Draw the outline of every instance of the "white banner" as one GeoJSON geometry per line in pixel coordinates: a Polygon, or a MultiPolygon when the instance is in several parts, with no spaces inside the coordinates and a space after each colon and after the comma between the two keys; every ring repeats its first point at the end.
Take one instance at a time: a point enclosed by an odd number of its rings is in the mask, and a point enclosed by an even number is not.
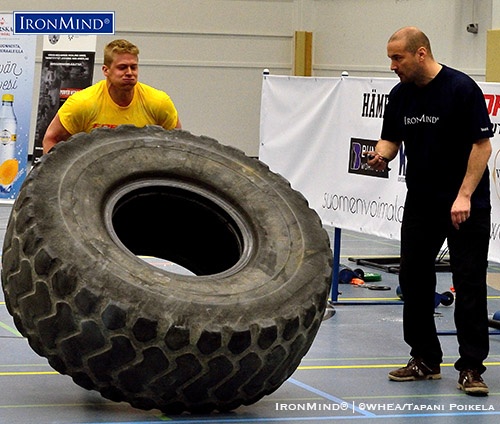
{"type": "Polygon", "coordinates": [[[12,203],[16,197],[27,173],[28,152],[34,76],[36,43],[36,36],[16,35],[13,30],[13,18],[11,13],[0,13],[0,163],[0,203],[12,203]]]}
{"type": "MultiPolygon", "coordinates": [[[[403,148],[397,158],[390,163],[391,171],[380,174],[367,169],[362,159],[362,153],[373,148],[380,136],[383,115],[389,92],[400,79],[388,78],[332,78],[264,76],[262,91],[259,158],[274,171],[288,179],[294,188],[302,193],[320,216],[324,223],[336,227],[398,240],[406,193],[405,175],[406,161],[403,148]]],[[[500,138],[497,134],[492,140],[493,152],[490,162],[491,180],[492,220],[490,251],[490,259],[500,263],[500,138]]],[[[500,84],[480,83],[496,133],[500,133],[500,84]]]]}

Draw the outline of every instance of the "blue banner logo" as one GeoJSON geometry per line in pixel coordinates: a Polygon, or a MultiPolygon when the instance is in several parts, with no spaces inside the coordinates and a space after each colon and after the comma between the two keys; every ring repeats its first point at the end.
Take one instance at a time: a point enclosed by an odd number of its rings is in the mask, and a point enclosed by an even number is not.
{"type": "Polygon", "coordinates": [[[86,35],[93,34],[109,35],[115,33],[115,25],[114,12],[14,12],[14,34],[50,35],[57,34],[63,35],[72,34],[86,35]]]}

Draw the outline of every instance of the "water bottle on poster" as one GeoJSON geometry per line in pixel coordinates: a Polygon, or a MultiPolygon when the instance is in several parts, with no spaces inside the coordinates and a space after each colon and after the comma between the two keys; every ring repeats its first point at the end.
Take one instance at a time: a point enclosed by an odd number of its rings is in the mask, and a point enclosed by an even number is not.
{"type": "Polygon", "coordinates": [[[2,94],[2,104],[0,108],[0,192],[8,192],[10,189],[19,171],[19,162],[16,156],[17,124],[17,120],[14,110],[14,94],[2,94]]]}

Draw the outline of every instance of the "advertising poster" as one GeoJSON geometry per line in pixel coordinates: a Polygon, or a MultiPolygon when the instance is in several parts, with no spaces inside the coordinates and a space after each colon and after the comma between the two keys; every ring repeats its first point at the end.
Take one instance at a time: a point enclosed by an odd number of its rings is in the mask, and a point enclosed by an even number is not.
{"type": "MultiPolygon", "coordinates": [[[[264,76],[262,93],[259,158],[269,165],[270,169],[282,175],[290,181],[293,188],[301,192],[325,224],[338,228],[399,240],[406,193],[406,158],[403,144],[398,156],[390,163],[390,171],[375,172],[367,166],[363,153],[373,149],[380,136],[384,112],[389,92],[400,79],[388,78],[332,78],[264,76]]],[[[489,163],[491,189],[492,217],[489,259],[500,263],[500,83],[479,83],[484,95],[489,114],[494,127],[493,150],[489,163]]]]}
{"type": "Polygon", "coordinates": [[[56,114],[59,108],[70,95],[92,84],[95,58],[96,40],[96,35],[44,35],[43,40],[43,50],[40,88],[33,156],[35,162],[42,154],[42,141],[48,126],[56,114]]]}
{"type": "Polygon", "coordinates": [[[0,13],[0,154],[0,202],[13,202],[27,173],[28,152],[33,89],[36,43],[36,36],[28,35],[15,35],[13,28],[13,17],[11,13],[0,13]]]}

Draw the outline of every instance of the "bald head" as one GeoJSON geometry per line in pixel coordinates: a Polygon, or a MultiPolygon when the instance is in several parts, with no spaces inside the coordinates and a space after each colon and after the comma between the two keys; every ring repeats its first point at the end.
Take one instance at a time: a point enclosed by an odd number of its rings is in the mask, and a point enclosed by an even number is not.
{"type": "Polygon", "coordinates": [[[395,32],[389,39],[388,43],[395,41],[403,41],[405,46],[405,50],[413,54],[417,52],[419,48],[423,47],[427,50],[427,55],[431,60],[433,57],[429,39],[421,30],[415,27],[404,27],[395,32]]]}
{"type": "Polygon", "coordinates": [[[422,31],[414,27],[404,27],[394,33],[390,38],[387,45],[387,54],[391,61],[391,70],[395,72],[403,83],[413,83],[419,86],[423,86],[430,82],[442,69],[442,65],[435,61],[432,55],[429,39],[422,31]]]}

